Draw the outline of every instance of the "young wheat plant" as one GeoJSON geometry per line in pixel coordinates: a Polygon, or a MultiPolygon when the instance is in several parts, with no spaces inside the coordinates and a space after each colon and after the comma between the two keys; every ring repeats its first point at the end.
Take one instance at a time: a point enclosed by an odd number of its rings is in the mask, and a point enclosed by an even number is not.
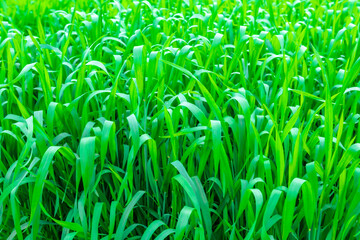
{"type": "Polygon", "coordinates": [[[66,240],[184,239],[209,240],[292,239],[327,240],[360,239],[360,74],[360,3],[356,0],[131,0],[0,0],[0,239],[37,240],[43,239],[66,240]]]}

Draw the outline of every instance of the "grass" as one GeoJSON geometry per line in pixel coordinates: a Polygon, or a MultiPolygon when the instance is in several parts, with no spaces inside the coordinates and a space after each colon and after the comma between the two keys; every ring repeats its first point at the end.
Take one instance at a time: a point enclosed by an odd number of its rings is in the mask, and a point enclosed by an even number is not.
{"type": "Polygon", "coordinates": [[[0,239],[63,239],[119,240],[126,239],[197,239],[201,240],[230,239],[360,239],[360,133],[359,129],[360,107],[360,55],[359,36],[360,4],[354,0],[316,1],[254,0],[250,1],[230,0],[173,0],[129,1],[125,0],[29,1],[1,0],[0,14],[0,239]]]}

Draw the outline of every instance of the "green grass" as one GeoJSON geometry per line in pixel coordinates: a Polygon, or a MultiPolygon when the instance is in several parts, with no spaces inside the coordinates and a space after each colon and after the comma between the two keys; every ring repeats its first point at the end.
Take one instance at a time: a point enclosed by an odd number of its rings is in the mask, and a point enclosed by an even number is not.
{"type": "Polygon", "coordinates": [[[0,0],[0,239],[63,239],[119,240],[126,239],[196,239],[201,240],[234,239],[322,239],[327,240],[360,239],[360,82],[360,48],[359,44],[360,2],[352,0],[287,0],[218,0],[158,0],[138,1],[122,0],[32,1],[0,0]]]}

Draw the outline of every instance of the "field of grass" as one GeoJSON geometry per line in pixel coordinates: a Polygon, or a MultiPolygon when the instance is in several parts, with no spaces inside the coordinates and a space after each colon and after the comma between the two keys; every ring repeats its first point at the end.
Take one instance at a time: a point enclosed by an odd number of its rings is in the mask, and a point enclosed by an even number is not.
{"type": "Polygon", "coordinates": [[[0,239],[36,240],[40,239],[69,240],[76,239],[107,240],[139,239],[212,240],[231,239],[322,239],[327,240],[360,239],[360,74],[360,45],[359,40],[360,2],[353,0],[142,0],[138,1],[122,0],[0,0],[0,239]]]}

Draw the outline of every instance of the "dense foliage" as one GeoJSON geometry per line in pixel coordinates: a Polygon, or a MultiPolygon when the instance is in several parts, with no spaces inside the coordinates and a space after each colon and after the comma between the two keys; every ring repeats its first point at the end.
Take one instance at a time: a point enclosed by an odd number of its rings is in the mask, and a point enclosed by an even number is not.
{"type": "Polygon", "coordinates": [[[0,0],[0,239],[116,239],[207,239],[355,239],[360,237],[360,141],[359,120],[360,86],[359,82],[360,60],[359,32],[360,2],[352,0],[213,0],[159,0],[137,1],[124,0],[30,1],[0,0]]]}

